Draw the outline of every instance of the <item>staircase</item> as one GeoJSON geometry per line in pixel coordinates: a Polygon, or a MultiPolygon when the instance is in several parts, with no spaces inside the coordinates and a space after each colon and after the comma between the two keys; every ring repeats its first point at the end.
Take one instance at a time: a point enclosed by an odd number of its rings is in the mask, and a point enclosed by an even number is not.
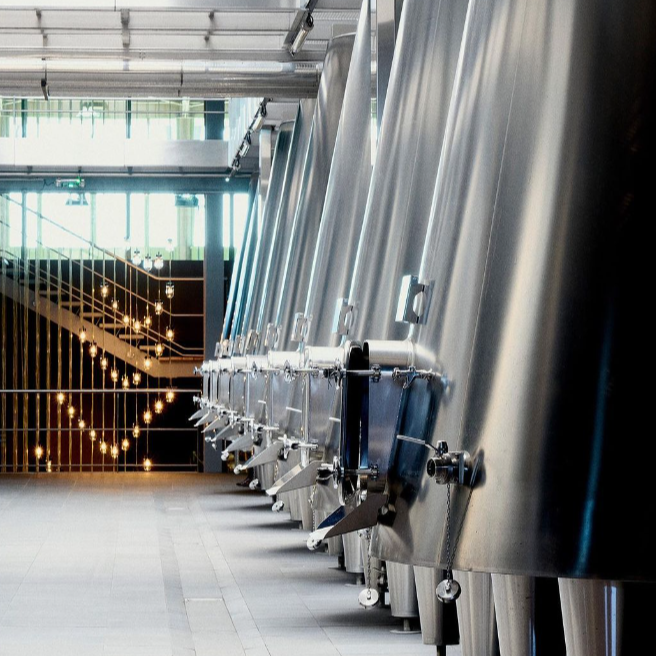
{"type": "MultiPolygon", "coordinates": [[[[90,247],[95,256],[102,255],[103,259],[72,259],[61,250],[48,248],[50,260],[20,257],[20,249],[9,249],[0,246],[0,293],[46,318],[63,329],[77,335],[84,329],[89,339],[93,335],[101,350],[151,376],[171,379],[192,376],[194,367],[202,362],[202,346],[190,347],[166,336],[166,329],[183,321],[191,321],[202,335],[202,314],[191,315],[171,313],[168,300],[164,299],[162,317],[156,317],[155,300],[128,289],[122,283],[128,278],[144,289],[149,278],[150,288],[161,290],[169,279],[160,277],[95,246],[90,247]],[[123,322],[124,301],[129,297],[132,312],[142,320],[147,313],[154,321],[150,328],[143,326],[137,335],[133,327],[123,322]],[[109,281],[111,291],[106,298],[102,297],[103,270],[124,275],[123,281],[114,279],[109,281]],[[164,347],[163,357],[157,359],[155,349],[158,343],[164,347]],[[112,309],[112,294],[119,299],[119,310],[112,309]],[[150,367],[145,364],[146,356],[150,356],[150,367]]],[[[172,279],[170,281],[184,280],[186,285],[198,286],[198,293],[202,295],[202,279],[172,279]]]]}

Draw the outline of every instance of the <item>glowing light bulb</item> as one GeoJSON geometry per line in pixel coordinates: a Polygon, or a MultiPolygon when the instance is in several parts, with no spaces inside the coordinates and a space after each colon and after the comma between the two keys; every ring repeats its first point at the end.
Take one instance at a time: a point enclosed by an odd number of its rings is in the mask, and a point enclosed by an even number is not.
{"type": "Polygon", "coordinates": [[[154,408],[156,414],[161,414],[163,410],[164,406],[164,405],[163,401],[159,398],[155,401],[154,408]]]}
{"type": "Polygon", "coordinates": [[[70,405],[67,410],[68,414],[69,417],[72,418],[75,416],[76,412],[76,410],[74,406],[70,405]]]}
{"type": "Polygon", "coordinates": [[[148,253],[144,258],[143,263],[143,267],[145,271],[149,272],[152,270],[153,266],[153,261],[150,255],[148,253]]]}
{"type": "Polygon", "coordinates": [[[144,367],[146,370],[150,370],[152,366],[152,361],[151,357],[147,355],[144,359],[144,367]]]}
{"type": "Polygon", "coordinates": [[[147,328],[150,328],[152,325],[152,318],[150,315],[146,314],[143,321],[143,325],[147,328]]]}
{"type": "Polygon", "coordinates": [[[168,299],[172,299],[174,296],[175,291],[174,284],[170,281],[166,283],[165,288],[165,294],[168,299]]]}
{"type": "Polygon", "coordinates": [[[116,368],[112,368],[110,372],[110,376],[111,380],[115,383],[117,382],[119,377],[119,373],[117,369],[116,368]]]}
{"type": "Polygon", "coordinates": [[[89,354],[91,358],[95,358],[97,356],[98,352],[98,347],[97,343],[94,341],[90,344],[89,349],[89,354]]]}
{"type": "Polygon", "coordinates": [[[117,445],[115,444],[114,443],[111,447],[110,452],[111,457],[115,459],[117,458],[119,454],[119,450],[117,445]]]}
{"type": "Polygon", "coordinates": [[[65,400],[65,394],[62,392],[58,392],[56,396],[56,398],[58,405],[62,406],[65,400]]]}
{"type": "Polygon", "coordinates": [[[129,378],[125,373],[124,375],[122,378],[122,388],[124,389],[128,389],[130,385],[129,378]]]}
{"type": "Polygon", "coordinates": [[[107,298],[109,294],[109,285],[105,282],[100,286],[100,291],[102,298],[107,298]]]}
{"type": "Polygon", "coordinates": [[[146,409],[148,410],[145,410],[143,416],[144,422],[147,426],[148,425],[152,422],[152,413],[150,409],[146,409]]]}
{"type": "Polygon", "coordinates": [[[84,343],[86,341],[87,335],[86,331],[83,327],[79,329],[79,337],[80,343],[84,343]]]}
{"type": "Polygon", "coordinates": [[[119,304],[117,299],[112,299],[111,306],[114,311],[117,311],[119,307],[119,304]]]}
{"type": "Polygon", "coordinates": [[[95,441],[97,436],[96,430],[92,428],[89,432],[89,436],[92,441],[95,441]]]}
{"type": "Polygon", "coordinates": [[[133,327],[135,333],[140,333],[141,331],[142,326],[141,322],[138,318],[134,320],[133,327]]]}
{"type": "Polygon", "coordinates": [[[174,332],[172,328],[173,327],[168,326],[166,330],[166,338],[170,341],[172,341],[174,337],[174,332]]]}
{"type": "Polygon", "coordinates": [[[99,445],[99,448],[102,455],[104,455],[107,453],[108,447],[107,443],[103,440],[102,440],[99,445]]]}
{"type": "Polygon", "coordinates": [[[145,458],[143,463],[143,467],[145,472],[150,472],[152,468],[152,462],[150,458],[145,458]]]}
{"type": "Polygon", "coordinates": [[[173,389],[172,388],[168,388],[166,392],[166,396],[165,396],[167,403],[172,403],[175,399],[175,393],[173,389]]]}
{"type": "Polygon", "coordinates": [[[155,344],[155,353],[157,357],[159,357],[163,354],[164,350],[164,349],[163,345],[159,342],[155,344]]]}
{"type": "Polygon", "coordinates": [[[161,252],[158,252],[155,257],[154,262],[154,266],[156,270],[160,270],[164,267],[164,262],[163,257],[161,252]]]}
{"type": "Polygon", "coordinates": [[[37,460],[39,460],[43,457],[44,451],[42,446],[41,445],[37,445],[35,449],[35,455],[37,460]]]}
{"type": "Polygon", "coordinates": [[[49,473],[53,472],[52,471],[52,461],[50,460],[48,460],[46,464],[46,471],[49,473]]]}
{"type": "Polygon", "coordinates": [[[103,355],[100,360],[100,366],[101,370],[106,371],[108,367],[108,359],[107,357],[103,355]]]}
{"type": "Polygon", "coordinates": [[[155,313],[158,317],[159,316],[163,313],[164,307],[163,303],[161,300],[157,300],[156,302],[155,300],[155,313]]]}
{"type": "Polygon", "coordinates": [[[127,437],[123,439],[121,443],[121,447],[123,451],[127,451],[129,449],[130,445],[130,443],[127,437]]]}
{"type": "Polygon", "coordinates": [[[134,438],[138,438],[140,436],[141,432],[140,426],[137,424],[136,423],[133,427],[132,433],[134,438]]]}
{"type": "Polygon", "coordinates": [[[80,418],[78,422],[78,426],[80,430],[84,430],[86,426],[86,423],[84,419],[82,418],[80,418]]]}
{"type": "Polygon", "coordinates": [[[125,314],[124,314],[122,319],[123,323],[125,326],[129,326],[131,321],[129,315],[125,314]]]}
{"type": "Polygon", "coordinates": [[[135,386],[140,384],[142,377],[141,372],[137,371],[136,370],[133,374],[133,382],[135,386]]]}

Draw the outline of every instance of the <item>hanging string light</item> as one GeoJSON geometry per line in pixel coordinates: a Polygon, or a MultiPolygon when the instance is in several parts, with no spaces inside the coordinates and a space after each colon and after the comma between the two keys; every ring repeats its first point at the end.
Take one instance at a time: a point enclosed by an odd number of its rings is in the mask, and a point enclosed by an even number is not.
{"type": "Polygon", "coordinates": [[[157,253],[154,260],[154,265],[155,269],[159,271],[163,268],[164,264],[164,260],[161,252],[157,252],[157,253]]]}
{"type": "Polygon", "coordinates": [[[157,358],[161,357],[164,351],[164,347],[162,343],[158,341],[155,345],[155,353],[157,358]]]}
{"type": "Polygon", "coordinates": [[[130,386],[130,383],[129,378],[127,374],[124,374],[122,378],[122,388],[127,390],[130,386]]]}
{"type": "Polygon", "coordinates": [[[89,436],[92,442],[96,440],[97,436],[96,430],[92,428],[91,428],[89,432],[89,436]]]}
{"type": "Polygon", "coordinates": [[[100,367],[103,372],[107,370],[109,362],[107,357],[104,354],[100,359],[99,363],[100,367]]]}
{"type": "Polygon", "coordinates": [[[141,332],[142,326],[141,321],[137,318],[136,317],[133,323],[133,327],[135,334],[139,334],[141,332]]]}
{"type": "Polygon", "coordinates": [[[110,372],[110,377],[113,383],[114,383],[118,382],[119,376],[119,372],[117,368],[113,367],[110,372]]]}
{"type": "Polygon", "coordinates": [[[141,253],[139,249],[135,249],[133,252],[132,257],[132,262],[135,266],[139,266],[142,262],[142,258],[141,253]]]}
{"type": "Polygon", "coordinates": [[[152,358],[148,355],[146,355],[144,359],[144,368],[148,371],[151,369],[152,365],[152,358]]]}
{"type": "Polygon", "coordinates": [[[108,446],[104,439],[103,438],[99,444],[99,449],[102,455],[105,456],[108,450],[108,446]]]}
{"type": "Polygon", "coordinates": [[[168,403],[172,403],[175,399],[175,393],[172,387],[168,387],[166,391],[166,396],[165,394],[166,402],[168,403]]]}
{"type": "Polygon", "coordinates": [[[170,341],[172,341],[174,337],[174,332],[172,327],[170,326],[168,326],[166,330],[166,338],[170,341]]]}
{"type": "Polygon", "coordinates": [[[149,408],[144,411],[143,418],[145,424],[148,425],[152,422],[152,412],[149,408]]]}
{"type": "Polygon", "coordinates": [[[168,299],[172,299],[174,297],[175,291],[174,285],[172,281],[170,281],[166,283],[165,288],[165,294],[168,299]]]}
{"type": "Polygon", "coordinates": [[[70,404],[67,410],[69,418],[73,418],[75,416],[76,412],[76,410],[74,406],[70,404]]]}
{"type": "Polygon", "coordinates": [[[140,437],[141,431],[139,424],[134,424],[132,432],[133,436],[135,439],[140,437]]]}
{"type": "Polygon", "coordinates": [[[84,419],[82,418],[80,418],[78,422],[78,427],[80,430],[81,431],[85,429],[86,425],[86,423],[84,419]]]}
{"type": "Polygon", "coordinates": [[[95,358],[98,354],[98,346],[95,340],[90,343],[89,348],[89,354],[92,359],[95,358]]]}
{"type": "Polygon", "coordinates": [[[164,404],[161,398],[157,398],[154,405],[154,409],[156,414],[161,414],[163,410],[164,406],[164,404]]]}
{"type": "Polygon", "coordinates": [[[152,325],[152,317],[148,314],[147,313],[144,317],[143,324],[146,329],[150,329],[152,325]]]}
{"type": "Polygon", "coordinates": [[[60,391],[60,392],[57,393],[56,398],[58,405],[61,406],[65,401],[66,397],[64,393],[60,391]]]}
{"type": "Polygon", "coordinates": [[[82,344],[86,341],[87,337],[87,335],[86,331],[84,327],[81,327],[78,332],[80,343],[82,344]]]}
{"type": "Polygon", "coordinates": [[[119,452],[118,446],[114,443],[111,447],[110,452],[111,457],[114,459],[118,458],[119,452]]]}
{"type": "Polygon", "coordinates": [[[123,451],[127,451],[128,450],[130,446],[130,442],[128,438],[126,437],[125,436],[121,443],[121,447],[123,451]]]}
{"type": "Polygon", "coordinates": [[[143,267],[146,272],[150,272],[152,270],[153,266],[153,261],[150,255],[148,253],[144,258],[143,263],[143,267]]]}
{"type": "MultiPolygon", "coordinates": [[[[110,290],[109,286],[106,281],[104,282],[103,282],[100,288],[101,298],[105,299],[109,296],[110,290]]],[[[104,266],[104,251],[103,253],[103,268],[104,266]]]]}
{"type": "Polygon", "coordinates": [[[152,462],[150,458],[146,457],[143,463],[143,467],[145,472],[150,472],[152,469],[152,462]]]}
{"type": "Polygon", "coordinates": [[[113,298],[111,304],[112,309],[114,312],[118,311],[119,307],[119,304],[117,299],[115,298],[113,298]]]}
{"type": "Polygon", "coordinates": [[[141,383],[142,378],[142,374],[137,369],[133,374],[133,383],[136,387],[137,386],[141,383]]]}
{"type": "Polygon", "coordinates": [[[164,307],[164,305],[162,301],[158,299],[155,303],[155,313],[158,317],[159,316],[163,313],[164,307]]]}

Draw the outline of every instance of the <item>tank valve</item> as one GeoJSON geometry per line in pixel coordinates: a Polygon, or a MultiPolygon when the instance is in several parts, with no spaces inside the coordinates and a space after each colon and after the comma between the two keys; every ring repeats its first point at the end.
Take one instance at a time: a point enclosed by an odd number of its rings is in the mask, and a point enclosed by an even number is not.
{"type": "Polygon", "coordinates": [[[426,469],[428,476],[434,479],[440,485],[455,484],[466,486],[470,486],[472,481],[473,469],[472,460],[470,454],[465,451],[449,451],[447,441],[439,441],[434,449],[436,454],[428,459],[426,469]]]}

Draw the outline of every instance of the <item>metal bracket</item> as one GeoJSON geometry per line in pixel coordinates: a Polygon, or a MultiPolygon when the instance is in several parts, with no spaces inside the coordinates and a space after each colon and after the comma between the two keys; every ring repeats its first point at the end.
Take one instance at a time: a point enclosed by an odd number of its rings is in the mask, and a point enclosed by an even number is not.
{"type": "Polygon", "coordinates": [[[392,373],[392,379],[396,382],[402,382],[403,386],[403,389],[407,389],[411,386],[415,379],[432,380],[438,377],[445,387],[447,379],[442,375],[430,370],[417,370],[416,368],[411,366],[406,369],[395,368],[392,373]]]}
{"type": "Polygon", "coordinates": [[[352,321],[353,312],[354,306],[349,303],[347,298],[338,298],[337,300],[333,326],[333,333],[340,335],[347,335],[352,321]]]}
{"type": "Polygon", "coordinates": [[[254,351],[257,346],[259,339],[259,333],[254,329],[250,329],[247,334],[245,342],[245,353],[250,353],[254,351]]]}
{"type": "Polygon", "coordinates": [[[306,340],[310,322],[310,318],[305,316],[303,313],[299,312],[294,315],[294,322],[291,340],[295,342],[305,342],[306,340]]]}
{"type": "Polygon", "coordinates": [[[264,346],[270,349],[275,348],[278,342],[279,338],[280,329],[277,325],[273,323],[269,323],[266,327],[264,346]]]}
{"type": "Polygon", "coordinates": [[[422,324],[426,322],[426,318],[429,309],[433,285],[432,281],[427,283],[421,283],[416,275],[407,275],[402,278],[396,317],[397,322],[417,324],[422,324]]]}

